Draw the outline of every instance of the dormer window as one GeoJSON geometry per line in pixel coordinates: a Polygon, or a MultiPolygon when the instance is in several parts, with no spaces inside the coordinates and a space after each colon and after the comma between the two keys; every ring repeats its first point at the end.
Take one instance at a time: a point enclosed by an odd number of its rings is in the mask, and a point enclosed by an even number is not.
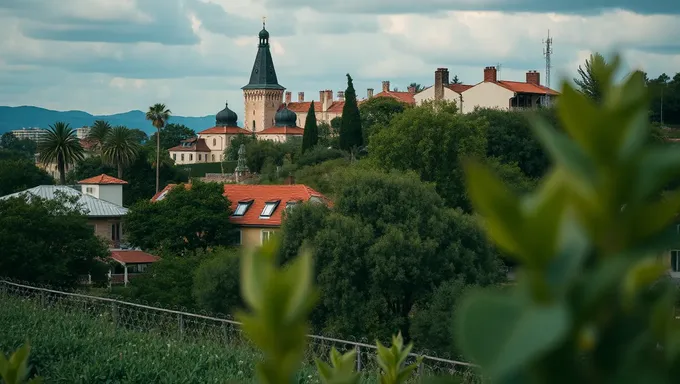
{"type": "Polygon", "coordinates": [[[191,147],[192,145],[192,143],[190,142],[185,142],[187,141],[183,142],[182,143],[182,147],[191,147]]]}
{"type": "Polygon", "coordinates": [[[242,201],[239,201],[237,206],[233,214],[233,216],[243,216],[247,211],[251,204],[252,204],[253,200],[246,200],[242,201]]]}
{"type": "Polygon", "coordinates": [[[167,190],[163,192],[157,197],[156,201],[160,201],[164,199],[169,191],[170,190],[167,190]]]}
{"type": "Polygon", "coordinates": [[[267,201],[260,215],[260,218],[270,218],[280,202],[280,200],[276,200],[274,201],[267,201]]]}

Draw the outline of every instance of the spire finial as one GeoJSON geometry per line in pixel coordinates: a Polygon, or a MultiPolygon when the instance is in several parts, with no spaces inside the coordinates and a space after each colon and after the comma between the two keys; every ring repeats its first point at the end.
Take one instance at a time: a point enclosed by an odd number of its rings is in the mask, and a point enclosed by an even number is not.
{"type": "Polygon", "coordinates": [[[266,21],[266,16],[263,16],[262,19],[263,29],[265,29],[266,21]]]}

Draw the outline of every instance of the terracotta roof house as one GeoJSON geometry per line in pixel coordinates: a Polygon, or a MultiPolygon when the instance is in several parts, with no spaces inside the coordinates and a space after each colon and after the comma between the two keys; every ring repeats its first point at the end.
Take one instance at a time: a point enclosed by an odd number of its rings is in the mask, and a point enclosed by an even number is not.
{"type": "Polygon", "coordinates": [[[476,108],[495,108],[504,110],[534,108],[549,105],[560,93],[540,84],[540,73],[536,71],[527,71],[525,82],[498,80],[497,69],[493,67],[485,67],[483,81],[475,85],[457,84],[449,84],[449,72],[447,68],[437,68],[435,74],[434,85],[423,90],[414,96],[418,106],[427,100],[446,100],[455,101],[462,113],[470,113],[476,108]]]}
{"type": "Polygon", "coordinates": [[[380,93],[373,95],[373,89],[369,89],[367,93],[369,99],[373,97],[389,97],[393,98],[410,105],[414,105],[416,102],[414,97],[416,93],[416,88],[411,86],[408,87],[406,92],[402,91],[396,91],[390,89],[390,81],[382,81],[382,90],[380,93]]]}
{"type": "MultiPolygon", "coordinates": [[[[231,203],[232,215],[230,220],[240,229],[239,244],[246,246],[259,246],[264,242],[281,227],[284,210],[295,208],[296,204],[307,202],[318,203],[331,207],[332,203],[328,198],[311,188],[301,184],[276,185],[224,184],[224,194],[231,203]]],[[[170,184],[153,197],[151,201],[162,201],[175,184],[170,184]]],[[[184,184],[189,189],[191,184],[184,184]]]]}
{"type": "Polygon", "coordinates": [[[126,286],[130,280],[145,272],[149,266],[159,260],[161,258],[139,250],[111,250],[111,258],[114,263],[108,273],[110,284],[123,284],[126,286]]]}

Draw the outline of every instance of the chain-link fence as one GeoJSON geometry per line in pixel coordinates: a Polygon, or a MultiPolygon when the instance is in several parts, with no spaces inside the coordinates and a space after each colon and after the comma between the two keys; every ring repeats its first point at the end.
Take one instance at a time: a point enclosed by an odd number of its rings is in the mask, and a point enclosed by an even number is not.
{"type": "MultiPolygon", "coordinates": [[[[88,316],[115,327],[132,331],[149,333],[196,343],[207,341],[214,343],[221,343],[230,348],[244,348],[252,351],[255,356],[259,354],[242,334],[239,323],[229,318],[211,316],[155,307],[106,297],[91,296],[75,292],[68,292],[0,279],[0,301],[3,296],[29,301],[43,309],[76,313],[80,316],[88,316]]],[[[326,360],[332,347],[343,353],[352,349],[357,351],[357,371],[374,371],[378,369],[375,359],[376,347],[370,344],[315,335],[309,335],[309,346],[304,364],[313,364],[314,358],[321,358],[326,360]]],[[[451,360],[424,354],[411,353],[408,364],[418,357],[423,357],[423,361],[418,370],[418,375],[455,375],[464,378],[463,383],[479,382],[474,365],[466,362],[451,360]]]]}

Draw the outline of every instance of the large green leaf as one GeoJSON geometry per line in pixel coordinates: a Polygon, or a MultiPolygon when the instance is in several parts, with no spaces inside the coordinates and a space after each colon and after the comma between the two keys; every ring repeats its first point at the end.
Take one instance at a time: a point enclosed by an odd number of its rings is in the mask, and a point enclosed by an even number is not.
{"type": "Polygon", "coordinates": [[[564,302],[558,302],[545,306],[539,306],[518,295],[506,295],[489,291],[480,291],[468,296],[461,305],[456,323],[457,340],[466,357],[481,365],[485,372],[494,380],[501,380],[508,375],[512,374],[557,344],[565,337],[570,325],[570,320],[564,302]]]}

